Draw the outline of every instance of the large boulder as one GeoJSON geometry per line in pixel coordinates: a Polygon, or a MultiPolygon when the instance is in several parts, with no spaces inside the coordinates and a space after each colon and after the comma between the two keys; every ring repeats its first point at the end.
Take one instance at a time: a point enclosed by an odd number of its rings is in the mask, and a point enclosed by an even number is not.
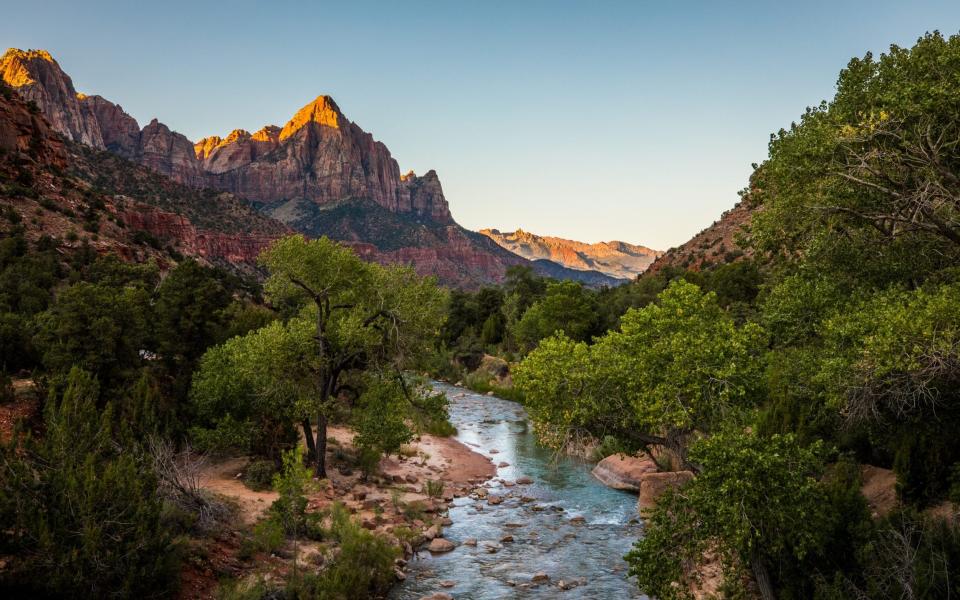
{"type": "Polygon", "coordinates": [[[647,473],[641,476],[637,509],[642,514],[654,508],[659,497],[668,490],[679,488],[692,480],[694,476],[691,471],[676,471],[660,473],[647,473]]]}
{"type": "Polygon", "coordinates": [[[638,457],[621,454],[614,454],[605,458],[596,465],[592,472],[593,476],[606,485],[615,489],[637,492],[640,490],[640,482],[643,475],[657,471],[657,464],[647,456],[638,457]]]}
{"type": "Polygon", "coordinates": [[[455,543],[440,537],[436,537],[430,542],[428,549],[430,552],[437,553],[449,552],[455,549],[455,543]]]}

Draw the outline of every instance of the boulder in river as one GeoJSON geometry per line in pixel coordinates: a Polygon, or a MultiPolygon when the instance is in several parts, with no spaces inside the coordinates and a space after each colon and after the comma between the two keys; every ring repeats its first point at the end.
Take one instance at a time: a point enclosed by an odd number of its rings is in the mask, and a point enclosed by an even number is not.
{"type": "Polygon", "coordinates": [[[690,470],[660,473],[647,473],[641,477],[637,509],[642,515],[645,511],[652,510],[656,505],[657,500],[666,490],[679,488],[693,479],[693,474],[690,470]]]}
{"type": "Polygon", "coordinates": [[[609,487],[616,489],[636,492],[640,491],[640,479],[644,474],[656,472],[658,467],[652,459],[646,456],[638,457],[621,454],[614,454],[605,458],[594,467],[592,475],[609,487]]]}
{"type": "Polygon", "coordinates": [[[527,476],[522,476],[517,479],[516,479],[515,483],[519,484],[520,485],[528,485],[533,483],[533,479],[527,476]]]}
{"type": "Polygon", "coordinates": [[[428,549],[430,552],[437,553],[449,552],[455,549],[455,544],[452,542],[443,538],[439,537],[434,539],[429,543],[428,549]]]}

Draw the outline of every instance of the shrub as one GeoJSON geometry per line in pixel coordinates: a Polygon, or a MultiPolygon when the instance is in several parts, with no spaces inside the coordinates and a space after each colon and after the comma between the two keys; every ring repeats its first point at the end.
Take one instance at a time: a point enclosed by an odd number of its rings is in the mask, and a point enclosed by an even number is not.
{"type": "Polygon", "coordinates": [[[427,480],[425,484],[425,491],[428,497],[435,498],[439,498],[443,495],[444,487],[444,482],[439,480],[427,480]]]}
{"type": "Polygon", "coordinates": [[[39,440],[29,437],[0,448],[0,522],[4,522],[4,549],[18,558],[0,578],[0,587],[4,576],[32,588],[33,595],[65,597],[163,596],[177,580],[177,549],[161,524],[161,505],[157,495],[156,479],[135,448],[123,448],[119,442],[131,436],[112,436],[113,412],[109,405],[101,414],[97,412],[98,385],[94,377],[75,367],[70,373],[61,399],[52,394],[45,407],[45,436],[39,440]]]}
{"type": "Polygon", "coordinates": [[[320,598],[334,600],[347,600],[357,598],[373,598],[385,595],[394,581],[393,564],[400,552],[384,540],[364,529],[352,519],[342,504],[336,503],[331,509],[331,537],[338,542],[339,552],[322,572],[293,578],[286,589],[289,598],[320,598]]]}
{"type": "Polygon", "coordinates": [[[267,460],[257,460],[250,463],[244,471],[242,479],[243,483],[250,489],[256,491],[262,491],[271,489],[273,479],[277,471],[276,466],[273,461],[267,460]]]}

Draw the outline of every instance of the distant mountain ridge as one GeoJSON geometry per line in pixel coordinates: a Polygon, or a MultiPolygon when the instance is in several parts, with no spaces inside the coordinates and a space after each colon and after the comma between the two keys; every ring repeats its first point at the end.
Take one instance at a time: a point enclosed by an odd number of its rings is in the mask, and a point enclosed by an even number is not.
{"type": "MultiPolygon", "coordinates": [[[[224,137],[212,136],[194,142],[155,119],[142,128],[121,106],[99,96],[77,93],[72,81],[48,51],[9,49],[0,59],[0,79],[38,107],[53,130],[73,141],[118,155],[193,188],[212,188],[241,197],[282,223],[308,235],[324,235],[354,245],[368,259],[384,263],[399,262],[410,264],[421,274],[436,274],[443,283],[471,287],[501,280],[507,268],[527,261],[455,223],[437,175],[432,169],[420,177],[412,172],[402,174],[386,146],[345,117],[331,97],[322,94],[303,107],[284,126],[267,125],[253,134],[238,128],[224,137]]],[[[536,272],[591,282],[603,281],[599,274],[534,264],[536,272]]]]}
{"type": "Polygon", "coordinates": [[[530,260],[548,260],[572,269],[584,271],[594,270],[618,279],[632,279],[646,270],[662,252],[642,246],[620,241],[601,242],[592,244],[556,237],[538,235],[519,229],[513,232],[502,232],[496,229],[481,229],[480,233],[488,237],[507,250],[530,260]]]}

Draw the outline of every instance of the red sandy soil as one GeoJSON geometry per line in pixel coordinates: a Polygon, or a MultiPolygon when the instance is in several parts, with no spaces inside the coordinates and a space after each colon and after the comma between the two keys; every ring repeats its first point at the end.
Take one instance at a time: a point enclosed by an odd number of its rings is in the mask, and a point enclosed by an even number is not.
{"type": "MultiPolygon", "coordinates": [[[[379,464],[378,475],[364,481],[359,473],[349,467],[341,456],[352,452],[353,432],[343,427],[330,427],[328,431],[327,479],[317,483],[317,488],[308,494],[308,511],[326,510],[334,501],[342,503],[364,527],[392,540],[394,527],[404,526],[421,533],[440,521],[453,497],[469,494],[475,486],[493,477],[497,469],[491,460],[452,438],[423,435],[403,449],[402,455],[384,457],[379,464]],[[427,480],[443,481],[444,490],[441,498],[430,498],[426,493],[427,480]],[[403,505],[420,503],[424,516],[411,519],[403,514],[403,505]]],[[[238,507],[237,528],[226,532],[211,540],[193,540],[201,548],[202,560],[189,562],[182,573],[180,598],[198,599],[215,597],[219,579],[260,573],[272,578],[282,578],[289,569],[293,552],[291,548],[286,549],[284,558],[257,555],[252,562],[241,563],[236,557],[243,535],[241,531],[262,519],[277,495],[274,491],[255,492],[244,485],[241,476],[249,461],[245,458],[232,458],[208,464],[203,470],[200,483],[203,487],[226,498],[238,507]]],[[[301,542],[296,550],[301,564],[310,564],[312,556],[324,552],[316,542],[301,542]]]]}
{"type": "Polygon", "coordinates": [[[14,380],[13,384],[15,399],[12,403],[0,404],[0,442],[8,442],[16,425],[20,421],[30,422],[38,414],[40,404],[34,392],[34,384],[31,379],[14,380]]]}

